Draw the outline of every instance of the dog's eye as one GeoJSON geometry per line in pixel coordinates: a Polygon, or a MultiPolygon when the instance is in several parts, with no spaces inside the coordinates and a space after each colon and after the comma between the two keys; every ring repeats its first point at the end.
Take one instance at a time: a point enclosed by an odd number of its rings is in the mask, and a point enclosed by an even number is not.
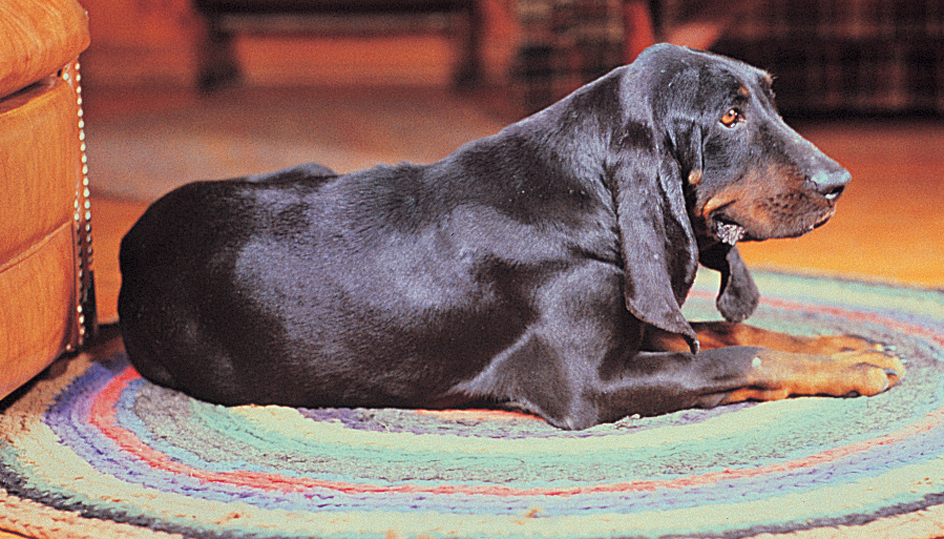
{"type": "Polygon", "coordinates": [[[732,128],[738,123],[743,120],[743,116],[739,110],[735,108],[730,108],[721,119],[721,123],[726,127],[732,128]]]}

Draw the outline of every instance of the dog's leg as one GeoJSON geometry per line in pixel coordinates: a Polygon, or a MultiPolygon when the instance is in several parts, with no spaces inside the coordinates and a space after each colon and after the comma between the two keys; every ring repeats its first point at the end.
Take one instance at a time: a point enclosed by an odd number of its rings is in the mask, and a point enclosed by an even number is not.
{"type": "MultiPolygon", "coordinates": [[[[854,351],[884,351],[882,345],[857,336],[847,335],[832,335],[812,337],[794,335],[768,330],[745,324],[720,321],[696,322],[691,324],[697,335],[702,349],[707,350],[729,346],[753,346],[793,353],[830,356],[838,353],[854,351]]],[[[689,348],[685,340],[678,336],[651,327],[647,332],[645,349],[656,351],[683,351],[689,348]]]]}
{"type": "Polygon", "coordinates": [[[904,372],[901,360],[873,350],[839,352],[829,356],[794,353],[756,347],[732,346],[702,351],[695,355],[688,352],[642,352],[633,357],[619,376],[600,381],[596,394],[600,422],[612,421],[630,414],[654,415],[692,407],[706,408],[749,400],[767,401],[807,395],[842,396],[854,395],[873,396],[897,384],[904,372]]]}
{"type": "Polygon", "coordinates": [[[694,323],[692,325],[698,335],[704,349],[711,349],[726,346],[757,346],[787,352],[820,355],[832,355],[844,352],[861,351],[885,351],[881,344],[854,335],[832,335],[811,337],[794,335],[768,330],[745,324],[739,324],[719,321],[694,323]]]}
{"type": "MultiPolygon", "coordinates": [[[[719,404],[725,404],[750,400],[777,400],[796,395],[815,395],[840,396],[852,395],[871,396],[878,394],[897,384],[906,371],[899,358],[876,351],[841,351],[828,356],[793,353],[762,349],[752,361],[752,367],[746,374],[746,385],[726,394],[719,404]]],[[[709,352],[723,352],[730,348],[720,348],[709,352]]]]}

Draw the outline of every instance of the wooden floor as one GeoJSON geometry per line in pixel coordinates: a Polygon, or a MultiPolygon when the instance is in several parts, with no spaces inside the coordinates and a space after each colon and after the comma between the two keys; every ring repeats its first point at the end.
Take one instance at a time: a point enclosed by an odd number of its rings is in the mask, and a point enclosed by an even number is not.
{"type": "MultiPolygon", "coordinates": [[[[841,276],[940,288],[944,288],[944,120],[900,117],[875,119],[857,118],[794,122],[798,130],[851,171],[853,180],[839,204],[838,213],[829,224],[802,238],[741,245],[742,254],[752,267],[841,276]]],[[[115,306],[120,280],[117,268],[117,255],[120,238],[146,208],[146,204],[100,196],[95,191],[95,174],[92,170],[95,260],[100,316],[103,321],[116,320],[115,306]]],[[[98,100],[94,88],[86,91],[88,123],[95,122],[97,117],[133,116],[142,114],[155,107],[173,107],[166,91],[137,90],[132,99],[116,100],[113,106],[103,96],[98,100]]]]}

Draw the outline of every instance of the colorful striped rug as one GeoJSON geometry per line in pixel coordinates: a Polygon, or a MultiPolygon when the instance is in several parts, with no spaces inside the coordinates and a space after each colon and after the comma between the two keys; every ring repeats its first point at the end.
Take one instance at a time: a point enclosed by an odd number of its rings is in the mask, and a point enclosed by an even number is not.
{"type": "MultiPolygon", "coordinates": [[[[0,530],[49,538],[172,535],[203,538],[316,537],[325,538],[405,538],[750,537],[934,537],[944,533],[944,292],[762,273],[756,276],[765,299],[752,322],[763,327],[803,334],[854,333],[885,343],[907,362],[908,372],[900,386],[875,398],[808,398],[689,411],[653,418],[631,418],[579,432],[561,432],[529,416],[501,412],[221,407],[202,403],[142,381],[119,350],[103,357],[78,356],[62,372],[36,383],[0,415],[0,530]]],[[[690,319],[713,318],[713,280],[701,276],[685,310],[690,319]]]]}

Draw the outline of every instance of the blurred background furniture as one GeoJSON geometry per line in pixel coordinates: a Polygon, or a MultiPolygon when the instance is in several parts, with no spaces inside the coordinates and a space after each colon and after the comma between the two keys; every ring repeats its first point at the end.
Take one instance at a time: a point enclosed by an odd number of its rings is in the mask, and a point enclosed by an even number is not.
{"type": "Polygon", "coordinates": [[[515,82],[522,87],[527,109],[536,110],[561,98],[567,92],[622,63],[630,62],[646,45],[663,41],[729,55],[771,71],[779,81],[775,86],[781,111],[791,115],[855,113],[860,114],[885,114],[899,112],[944,113],[944,4],[937,0],[799,0],[784,2],[772,0],[513,0],[520,31],[515,82]]]}
{"type": "Polygon", "coordinates": [[[206,28],[199,78],[199,87],[210,90],[239,80],[240,69],[231,45],[233,33],[245,31],[268,33],[325,33],[352,32],[360,34],[371,33],[399,33],[432,29],[451,33],[459,50],[458,61],[453,78],[454,85],[461,88],[474,85],[479,79],[481,69],[479,55],[482,21],[475,0],[194,0],[194,7],[204,17],[206,28]]]}
{"type": "Polygon", "coordinates": [[[713,51],[733,56],[770,70],[780,82],[775,85],[779,106],[785,114],[889,113],[905,111],[944,114],[944,4],[938,0],[796,0],[785,2],[771,0],[738,0],[734,2],[718,0],[660,0],[653,3],[657,28],[668,29],[676,27],[695,11],[724,14],[739,4],[748,4],[724,29],[712,47],[713,51]],[[702,6],[714,3],[717,7],[705,11],[702,6]]]}
{"type": "Polygon", "coordinates": [[[524,112],[534,112],[558,100],[582,85],[601,76],[626,61],[624,57],[624,15],[623,0],[516,0],[512,5],[519,29],[516,57],[511,78],[514,98],[521,101],[524,112]]]}
{"type": "Polygon", "coordinates": [[[0,5],[0,143],[0,271],[0,399],[42,371],[63,352],[76,350],[95,330],[95,301],[91,262],[89,194],[84,157],[83,127],[77,56],[90,44],[86,11],[74,0],[4,0],[0,5]]]}

